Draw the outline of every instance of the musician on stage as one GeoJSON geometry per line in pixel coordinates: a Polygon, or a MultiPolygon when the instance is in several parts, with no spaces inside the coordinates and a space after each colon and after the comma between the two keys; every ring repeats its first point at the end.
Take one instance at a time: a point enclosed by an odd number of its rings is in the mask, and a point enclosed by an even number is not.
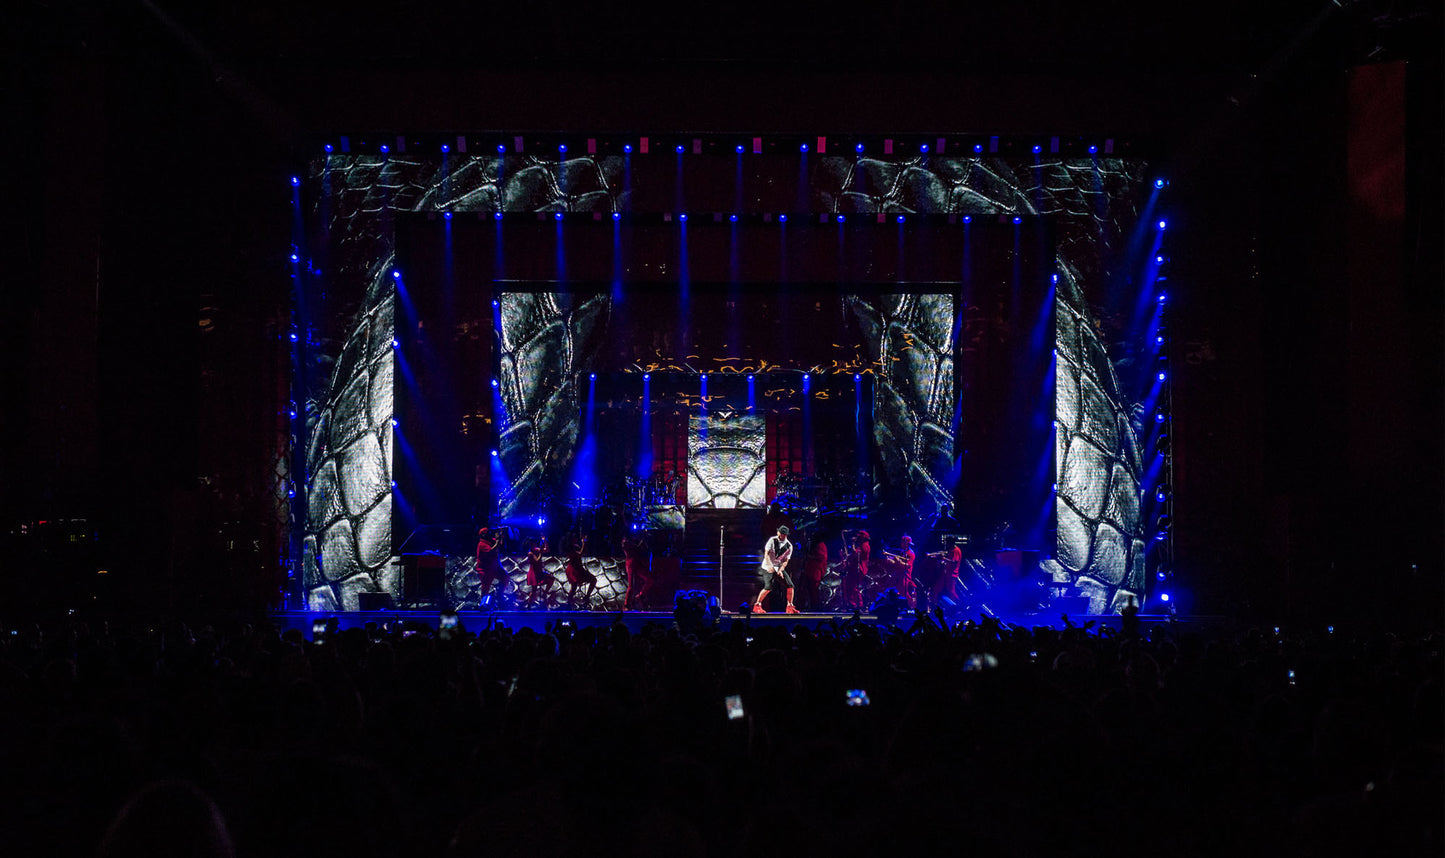
{"type": "Polygon", "coordinates": [[[577,608],[576,601],[576,590],[584,584],[587,588],[587,593],[583,605],[583,609],[589,609],[592,596],[596,589],[597,583],[596,576],[586,569],[583,559],[583,553],[585,549],[586,536],[584,535],[571,543],[565,562],[565,572],[570,585],[569,600],[573,608],[577,608]]]}
{"type": "Polygon", "coordinates": [[[870,558],[870,536],[866,530],[858,530],[852,538],[851,544],[845,547],[846,555],[844,577],[844,588],[845,604],[847,608],[861,611],[866,607],[864,603],[864,589],[870,558]]]}
{"type": "Polygon", "coordinates": [[[819,592],[821,582],[826,574],[828,566],[828,552],[825,539],[820,535],[815,540],[806,558],[803,579],[803,601],[810,611],[817,611],[821,609],[819,592]]]}
{"type": "Polygon", "coordinates": [[[788,539],[789,529],[785,524],[777,527],[776,536],[770,537],[765,545],[763,565],[764,584],[752,607],[752,613],[767,613],[761,604],[780,582],[785,586],[786,602],[786,614],[800,613],[794,604],[794,583],[786,568],[793,552],[793,545],[788,539]]]}
{"type": "Polygon", "coordinates": [[[626,589],[623,602],[624,610],[636,610],[643,609],[649,596],[647,560],[647,546],[645,540],[638,538],[623,537],[621,544],[625,559],[626,589]]]}
{"type": "Polygon", "coordinates": [[[895,580],[898,591],[906,600],[910,609],[914,608],[916,604],[913,570],[916,556],[912,546],[911,536],[905,535],[901,539],[900,553],[884,552],[890,566],[891,577],[895,580]]]}
{"type": "Polygon", "coordinates": [[[959,573],[961,568],[962,550],[955,537],[951,536],[945,538],[944,551],[929,555],[937,559],[942,566],[935,582],[930,588],[929,598],[933,605],[939,605],[942,598],[947,597],[956,602],[959,597],[958,589],[960,585],[959,573]]]}
{"type": "Polygon", "coordinates": [[[529,594],[524,604],[525,607],[533,607],[540,598],[542,608],[547,609],[555,577],[546,570],[543,558],[547,550],[547,539],[543,537],[531,545],[527,555],[527,580],[529,587],[529,594]]]}
{"type": "Polygon", "coordinates": [[[501,534],[485,526],[478,530],[478,541],[475,556],[475,568],[480,580],[480,595],[484,597],[489,593],[493,581],[497,582],[499,596],[505,587],[505,574],[499,562],[499,550],[501,542],[501,534]]]}

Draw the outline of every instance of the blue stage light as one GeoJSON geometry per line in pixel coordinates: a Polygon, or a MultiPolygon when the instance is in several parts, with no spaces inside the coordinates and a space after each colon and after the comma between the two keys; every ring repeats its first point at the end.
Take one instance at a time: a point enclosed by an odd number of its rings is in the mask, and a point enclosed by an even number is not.
{"type": "Polygon", "coordinates": [[[293,332],[290,335],[290,342],[297,342],[299,338],[297,333],[293,332]]]}
{"type": "Polygon", "coordinates": [[[442,153],[447,153],[451,150],[448,144],[443,143],[440,148],[442,153]]]}
{"type": "Polygon", "coordinates": [[[983,149],[982,144],[975,144],[972,150],[976,153],[982,153],[983,149]]]}
{"type": "Polygon", "coordinates": [[[450,212],[445,212],[444,215],[444,220],[448,220],[452,219],[453,214],[450,212]]]}
{"type": "Polygon", "coordinates": [[[639,524],[634,523],[631,525],[631,529],[634,533],[641,529],[639,524]]]}
{"type": "Polygon", "coordinates": [[[1157,380],[1161,382],[1165,381],[1167,376],[1166,372],[1161,371],[1157,375],[1157,380]]]}
{"type": "Polygon", "coordinates": [[[1016,215],[1013,219],[1013,223],[1016,225],[1021,224],[1022,218],[1016,215]]]}
{"type": "Polygon", "coordinates": [[[590,373],[589,377],[592,381],[596,379],[596,373],[594,372],[595,373],[590,373]]]}
{"type": "Polygon", "coordinates": [[[399,269],[392,269],[391,275],[393,278],[398,280],[401,279],[401,273],[399,269]]]}
{"type": "Polygon", "coordinates": [[[684,145],[678,144],[675,148],[676,154],[682,154],[684,151],[684,145]]]}
{"type": "Polygon", "coordinates": [[[858,153],[862,153],[864,150],[864,144],[860,142],[855,145],[855,151],[858,153]]]}
{"type": "Polygon", "coordinates": [[[1041,152],[1041,145],[1035,144],[1032,148],[1033,153],[1037,154],[1041,152]]]}
{"type": "Polygon", "coordinates": [[[742,154],[744,150],[744,146],[741,144],[736,144],[735,150],[738,154],[742,154]]]}
{"type": "Polygon", "coordinates": [[[614,221],[620,220],[620,212],[613,212],[611,216],[614,221]]]}
{"type": "Polygon", "coordinates": [[[1161,264],[1165,261],[1163,255],[1156,255],[1155,260],[1156,264],[1161,264]]]}
{"type": "Polygon", "coordinates": [[[300,180],[299,182],[299,177],[291,176],[290,182],[293,187],[299,186],[300,180]]]}
{"type": "Polygon", "coordinates": [[[399,339],[393,338],[392,345],[393,349],[398,349],[400,345],[399,339]]]}
{"type": "Polygon", "coordinates": [[[500,211],[496,211],[494,214],[494,220],[501,220],[504,214],[500,211]]]}
{"type": "Polygon", "coordinates": [[[735,214],[731,214],[729,217],[729,221],[735,223],[738,221],[738,216],[735,214]]]}
{"type": "Polygon", "coordinates": [[[538,527],[544,527],[547,520],[545,516],[539,516],[536,521],[538,527]]]}
{"type": "Polygon", "coordinates": [[[929,144],[925,143],[920,145],[920,153],[927,153],[929,150],[929,144]]]}
{"type": "Polygon", "coordinates": [[[807,143],[801,143],[800,146],[800,152],[807,152],[809,147],[807,143]]]}
{"type": "Polygon", "coordinates": [[[558,149],[559,153],[567,153],[567,147],[565,143],[558,145],[558,149]]]}
{"type": "Polygon", "coordinates": [[[399,420],[393,416],[390,421],[392,427],[395,428],[399,426],[399,420]]]}
{"type": "Polygon", "coordinates": [[[747,380],[751,382],[754,381],[754,377],[751,373],[747,376],[747,380]]]}
{"type": "Polygon", "coordinates": [[[678,217],[680,221],[685,222],[688,217],[686,213],[681,213],[678,217]]]}
{"type": "Polygon", "coordinates": [[[810,374],[806,374],[803,376],[803,380],[805,383],[810,381],[810,374]]]}
{"type": "Polygon", "coordinates": [[[1161,412],[1156,412],[1155,419],[1155,423],[1163,423],[1165,419],[1165,415],[1161,412]]]}
{"type": "Polygon", "coordinates": [[[490,383],[493,388],[497,388],[499,385],[499,379],[495,378],[490,379],[490,383]]]}
{"type": "Polygon", "coordinates": [[[394,480],[390,482],[391,489],[396,490],[397,488],[397,484],[394,480]]]}
{"type": "Polygon", "coordinates": [[[1156,493],[1155,497],[1157,502],[1164,503],[1167,499],[1167,492],[1161,490],[1156,493]]]}
{"type": "Polygon", "coordinates": [[[1165,602],[1169,602],[1171,598],[1170,594],[1167,592],[1161,592],[1160,597],[1161,601],[1165,602]]]}
{"type": "Polygon", "coordinates": [[[501,305],[498,299],[494,299],[493,298],[492,303],[493,308],[497,308],[501,305]]]}
{"type": "Polygon", "coordinates": [[[787,214],[780,214],[778,218],[780,223],[785,223],[787,220],[787,214]]]}
{"type": "Polygon", "coordinates": [[[380,145],[380,151],[384,154],[389,152],[389,146],[385,144],[380,145]]]}
{"type": "Polygon", "coordinates": [[[855,382],[860,381],[861,381],[861,374],[855,374],[854,378],[855,382]]]}
{"type": "Polygon", "coordinates": [[[632,153],[632,146],[629,142],[628,144],[624,144],[623,149],[625,153],[632,153]]]}
{"type": "Polygon", "coordinates": [[[504,144],[499,144],[495,147],[498,154],[504,154],[506,150],[504,144]]]}
{"type": "Polygon", "coordinates": [[[901,214],[896,217],[897,223],[905,223],[905,216],[901,214]]]}
{"type": "Polygon", "coordinates": [[[325,144],[323,148],[325,152],[329,154],[334,151],[333,145],[328,143],[329,144],[325,144]]]}
{"type": "Polygon", "coordinates": [[[1167,573],[1161,570],[1156,573],[1157,580],[1163,581],[1167,579],[1167,573]]]}
{"type": "Polygon", "coordinates": [[[1165,338],[1161,335],[1157,335],[1156,338],[1156,344],[1161,345],[1165,342],[1165,338]]]}
{"type": "Polygon", "coordinates": [[[493,457],[498,457],[500,452],[496,449],[492,449],[489,454],[493,457]]]}
{"type": "Polygon", "coordinates": [[[1158,229],[1162,230],[1166,229],[1167,223],[1165,220],[1161,220],[1157,223],[1158,229]]]}
{"type": "Polygon", "coordinates": [[[293,252],[290,256],[290,260],[293,262],[299,262],[299,255],[293,252]]]}
{"type": "Polygon", "coordinates": [[[842,223],[846,221],[845,215],[839,213],[836,217],[836,221],[839,223],[842,223]]]}
{"type": "Polygon", "coordinates": [[[563,212],[556,212],[554,215],[554,219],[559,221],[563,219],[563,212]]]}
{"type": "Polygon", "coordinates": [[[644,381],[650,380],[650,373],[645,373],[643,377],[644,381]]]}
{"type": "Polygon", "coordinates": [[[971,221],[971,216],[967,215],[963,215],[962,222],[965,224],[969,224],[971,221]]]}
{"type": "Polygon", "coordinates": [[[289,419],[296,419],[299,413],[294,409],[290,409],[288,413],[289,419]]]}
{"type": "Polygon", "coordinates": [[[1154,181],[1154,186],[1156,189],[1160,189],[1164,188],[1166,183],[1163,178],[1159,178],[1154,181]]]}
{"type": "Polygon", "coordinates": [[[1089,154],[1096,154],[1098,150],[1097,145],[1089,145],[1088,150],[1089,154]]]}

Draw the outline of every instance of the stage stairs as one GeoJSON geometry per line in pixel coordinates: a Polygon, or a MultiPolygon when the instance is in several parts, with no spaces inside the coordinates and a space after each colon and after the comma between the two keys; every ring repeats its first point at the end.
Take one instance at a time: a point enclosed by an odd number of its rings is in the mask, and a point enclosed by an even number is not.
{"type": "Polygon", "coordinates": [[[723,608],[731,611],[743,602],[751,602],[757,594],[760,584],[758,569],[766,537],[761,531],[765,509],[701,509],[688,509],[686,530],[681,552],[680,588],[702,590],[717,596],[719,583],[719,544],[721,535],[722,548],[723,608]]]}

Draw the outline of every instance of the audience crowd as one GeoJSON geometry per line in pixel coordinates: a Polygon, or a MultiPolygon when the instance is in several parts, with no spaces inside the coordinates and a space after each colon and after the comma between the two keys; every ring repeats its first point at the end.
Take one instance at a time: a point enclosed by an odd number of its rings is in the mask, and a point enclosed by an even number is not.
{"type": "Polygon", "coordinates": [[[988,855],[1426,855],[1442,855],[1442,637],[1262,629],[1210,634],[1182,627],[1034,629],[906,615],[892,628],[841,619],[813,630],[731,618],[630,631],[621,623],[546,631],[375,625],[307,636],[260,622],[126,624],[97,620],[27,625],[0,633],[0,803],[7,855],[478,856],[988,855]]]}

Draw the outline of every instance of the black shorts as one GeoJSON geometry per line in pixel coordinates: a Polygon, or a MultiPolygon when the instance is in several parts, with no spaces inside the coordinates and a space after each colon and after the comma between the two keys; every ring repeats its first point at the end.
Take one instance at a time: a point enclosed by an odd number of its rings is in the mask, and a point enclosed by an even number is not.
{"type": "Polygon", "coordinates": [[[766,568],[763,571],[763,589],[770,591],[776,589],[779,582],[786,588],[794,588],[794,583],[785,565],[782,571],[774,573],[766,568]]]}

